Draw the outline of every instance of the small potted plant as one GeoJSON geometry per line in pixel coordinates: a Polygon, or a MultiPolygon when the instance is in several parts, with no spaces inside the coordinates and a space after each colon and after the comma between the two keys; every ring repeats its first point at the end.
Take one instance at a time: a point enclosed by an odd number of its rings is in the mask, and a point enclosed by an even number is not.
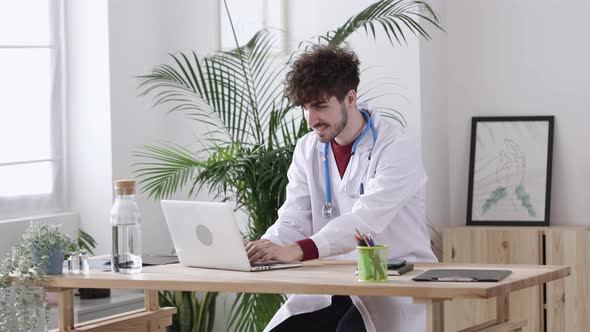
{"type": "Polygon", "coordinates": [[[45,292],[42,286],[47,275],[61,274],[64,260],[64,250],[72,244],[69,237],[59,231],[58,226],[32,222],[30,226],[12,248],[8,255],[0,264],[0,331],[32,331],[39,330],[43,323],[47,327],[46,303],[45,292]]]}

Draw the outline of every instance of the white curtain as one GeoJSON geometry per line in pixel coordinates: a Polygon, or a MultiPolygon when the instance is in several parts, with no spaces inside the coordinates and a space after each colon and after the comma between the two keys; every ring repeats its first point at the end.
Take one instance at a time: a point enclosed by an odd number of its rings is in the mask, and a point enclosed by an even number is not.
{"type": "MultiPolygon", "coordinates": [[[[49,93],[50,99],[49,129],[49,137],[39,137],[39,144],[46,144],[49,140],[50,150],[49,155],[34,156],[25,160],[11,160],[0,164],[0,220],[7,219],[29,217],[63,211],[65,202],[64,168],[63,127],[63,82],[62,78],[64,37],[63,32],[63,1],[48,0],[47,2],[35,1],[29,5],[48,5],[50,40],[49,47],[35,46],[31,52],[46,53],[45,60],[49,61],[49,93]]],[[[33,117],[26,120],[31,125],[26,128],[15,128],[19,132],[26,132],[37,125],[39,121],[47,121],[47,118],[40,120],[33,117]]],[[[0,142],[0,146],[14,150],[19,148],[19,138],[13,140],[0,142]]],[[[0,109],[0,116],[5,119],[10,119],[8,112],[20,111],[25,112],[27,110],[18,110],[0,109]]],[[[30,98],[36,98],[36,90],[29,91],[30,98]]],[[[14,65],[24,67],[30,64],[18,62],[14,65]]],[[[28,79],[35,80],[34,75],[28,79]]],[[[24,126],[19,122],[18,126],[24,126]]],[[[22,48],[27,49],[28,45],[22,48]]]]}

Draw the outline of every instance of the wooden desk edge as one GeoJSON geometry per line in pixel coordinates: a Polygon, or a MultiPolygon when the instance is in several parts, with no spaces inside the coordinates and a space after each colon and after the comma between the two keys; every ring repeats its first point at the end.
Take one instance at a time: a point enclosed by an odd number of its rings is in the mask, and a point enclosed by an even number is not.
{"type": "MultiPolygon", "coordinates": [[[[521,281],[510,284],[500,284],[495,287],[489,288],[486,297],[489,298],[496,297],[500,295],[504,295],[523,289],[535,286],[525,285],[519,285],[525,281],[521,279],[521,281]]],[[[567,266],[563,266],[559,270],[552,271],[550,274],[546,274],[535,277],[535,280],[537,280],[536,285],[542,285],[546,283],[564,278],[571,275],[571,267],[567,266]]],[[[560,266],[562,265],[551,265],[554,266],[560,266]]]]}
{"type": "Polygon", "coordinates": [[[296,281],[285,283],[280,282],[263,284],[249,280],[233,282],[207,280],[203,281],[193,280],[180,280],[173,283],[168,280],[161,280],[157,278],[162,274],[154,273],[145,273],[146,279],[109,279],[109,277],[84,279],[56,278],[49,278],[46,286],[54,289],[77,288],[110,288],[133,289],[206,291],[258,293],[286,293],[348,295],[362,296],[393,296],[423,298],[491,298],[516,291],[522,289],[539,285],[571,275],[571,268],[567,266],[554,266],[559,268],[555,270],[536,276],[531,279],[524,279],[506,284],[500,284],[485,288],[456,287],[451,290],[443,288],[432,288],[428,289],[418,286],[419,291],[412,287],[400,287],[384,295],[382,289],[375,289],[367,288],[361,285],[326,284],[321,282],[313,287],[296,281]],[[149,279],[151,275],[155,279],[149,279]]]}

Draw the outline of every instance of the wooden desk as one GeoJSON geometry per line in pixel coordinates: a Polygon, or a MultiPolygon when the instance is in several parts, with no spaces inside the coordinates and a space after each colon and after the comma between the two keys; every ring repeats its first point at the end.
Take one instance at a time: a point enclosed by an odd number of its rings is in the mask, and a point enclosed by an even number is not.
{"type": "Polygon", "coordinates": [[[405,275],[396,277],[390,276],[388,282],[372,283],[357,282],[354,272],[355,262],[331,261],[310,261],[300,268],[259,272],[243,272],[190,268],[186,268],[177,264],[143,268],[143,273],[136,275],[125,275],[106,272],[94,272],[89,275],[63,275],[49,278],[47,286],[59,290],[59,331],[158,331],[171,324],[171,318],[176,308],[159,308],[157,290],[211,291],[228,292],[306,294],[354,295],[365,296],[397,296],[414,298],[414,302],[426,304],[428,311],[428,331],[434,331],[433,312],[433,303],[460,298],[497,298],[497,315],[496,319],[463,331],[518,331],[521,327],[526,325],[526,321],[514,322],[509,320],[508,299],[511,292],[530,287],[568,276],[571,268],[564,266],[455,264],[425,263],[415,263],[415,270],[405,275]],[[105,318],[101,320],[73,325],[73,288],[90,288],[121,288],[145,290],[145,310],[105,318]],[[497,283],[421,282],[411,281],[412,277],[430,268],[488,268],[513,270],[512,274],[502,281],[497,283]]]}

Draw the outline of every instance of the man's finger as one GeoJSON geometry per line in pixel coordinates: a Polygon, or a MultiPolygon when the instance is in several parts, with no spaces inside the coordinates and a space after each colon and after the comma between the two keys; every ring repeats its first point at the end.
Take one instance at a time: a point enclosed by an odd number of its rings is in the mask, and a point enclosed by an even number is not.
{"type": "Polygon", "coordinates": [[[255,254],[261,250],[270,246],[270,243],[256,241],[256,243],[252,243],[252,242],[247,246],[250,247],[246,249],[248,257],[250,258],[255,255],[255,254]]]}
{"type": "Polygon", "coordinates": [[[272,252],[270,252],[268,253],[262,257],[260,259],[261,262],[265,262],[269,261],[273,259],[274,253],[272,252]]]}
{"type": "Polygon", "coordinates": [[[246,248],[247,252],[252,246],[259,244],[266,243],[272,243],[271,241],[266,239],[261,239],[263,240],[250,241],[246,244],[246,248]]]}
{"type": "Polygon", "coordinates": [[[260,243],[260,241],[250,241],[246,246],[245,248],[247,252],[248,251],[252,249],[252,248],[260,243]]]}
{"type": "Polygon", "coordinates": [[[261,248],[263,249],[259,250],[250,257],[250,262],[253,263],[260,260],[263,257],[269,253],[269,249],[267,248],[261,248]]]}

